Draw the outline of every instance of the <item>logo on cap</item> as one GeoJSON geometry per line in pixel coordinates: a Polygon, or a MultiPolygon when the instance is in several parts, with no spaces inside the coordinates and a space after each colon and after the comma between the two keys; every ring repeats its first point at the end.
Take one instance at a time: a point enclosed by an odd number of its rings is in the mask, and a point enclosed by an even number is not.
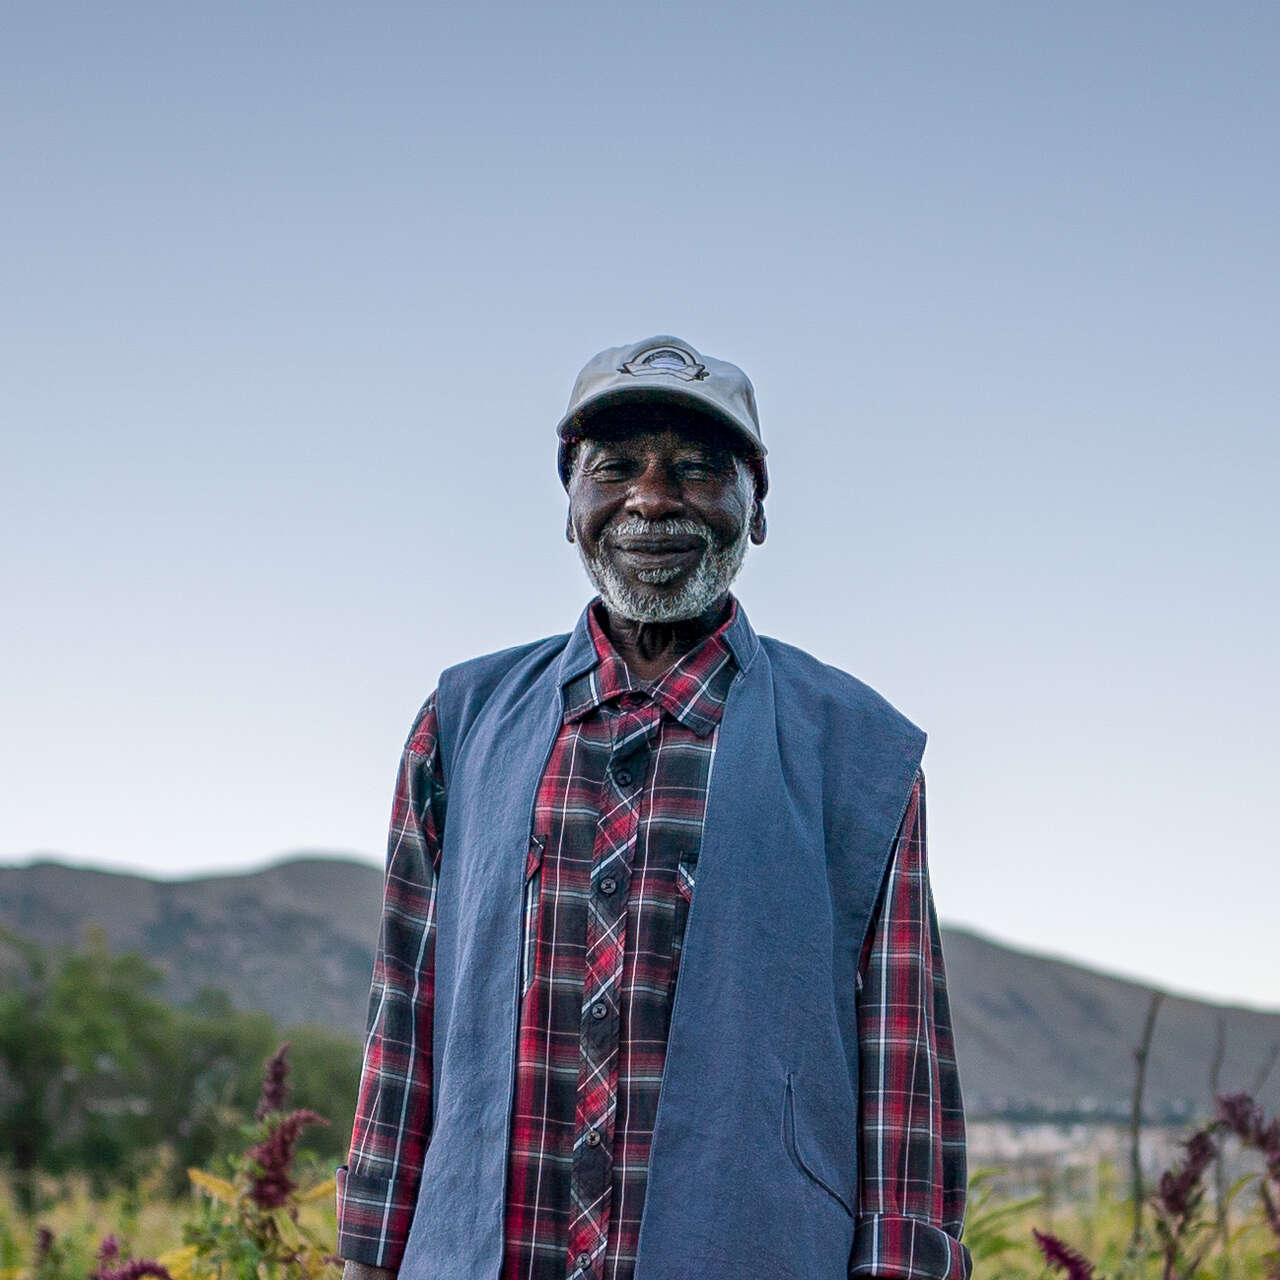
{"type": "Polygon", "coordinates": [[[668,345],[663,345],[641,351],[631,360],[619,366],[619,371],[638,376],[669,375],[687,381],[701,380],[709,376],[706,366],[696,361],[691,353],[681,348],[668,345]]]}

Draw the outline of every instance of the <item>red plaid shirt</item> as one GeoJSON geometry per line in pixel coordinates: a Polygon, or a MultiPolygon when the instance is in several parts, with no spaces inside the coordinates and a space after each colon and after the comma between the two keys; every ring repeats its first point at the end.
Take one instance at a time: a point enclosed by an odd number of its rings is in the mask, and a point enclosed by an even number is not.
{"type": "MultiPolygon", "coordinates": [[[[722,626],[651,686],[635,679],[591,613],[598,665],[566,686],[563,724],[540,783],[526,865],[521,1000],[507,1191],[503,1280],[631,1280],[683,931],[695,884],[703,815],[723,704],[737,667],[723,638],[737,602],[722,626]],[[603,1147],[602,1161],[577,1158],[586,1147],[603,1147]]],[[[858,1017],[862,1098],[859,1211],[850,1276],[963,1278],[969,1265],[959,1241],[965,1206],[964,1125],[938,929],[926,869],[923,774],[916,779],[883,895],[859,964],[858,1017]]],[[[430,1117],[435,895],[445,808],[433,694],[416,719],[402,758],[391,825],[382,926],[375,959],[364,1064],[348,1164],[338,1171],[338,1253],[347,1259],[398,1267],[417,1197],[430,1117]]]]}

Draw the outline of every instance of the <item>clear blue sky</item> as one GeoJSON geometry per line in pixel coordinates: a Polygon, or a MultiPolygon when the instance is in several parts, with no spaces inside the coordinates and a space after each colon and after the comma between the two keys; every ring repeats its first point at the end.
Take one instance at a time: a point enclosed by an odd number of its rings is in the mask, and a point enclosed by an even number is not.
{"type": "Polygon", "coordinates": [[[0,528],[1,860],[52,852],[77,862],[182,876],[318,847],[380,859],[396,758],[411,717],[445,663],[571,626],[589,590],[563,529],[552,432],[578,367],[599,348],[666,331],[744,366],[756,383],[772,469],[769,542],[751,554],[738,591],[755,625],[854,671],[929,731],[930,857],[940,915],[998,937],[1186,989],[1280,1007],[1277,745],[1277,418],[1280,9],[1271,4],[752,4],[34,5],[10,10],[0,51],[0,528]]]}

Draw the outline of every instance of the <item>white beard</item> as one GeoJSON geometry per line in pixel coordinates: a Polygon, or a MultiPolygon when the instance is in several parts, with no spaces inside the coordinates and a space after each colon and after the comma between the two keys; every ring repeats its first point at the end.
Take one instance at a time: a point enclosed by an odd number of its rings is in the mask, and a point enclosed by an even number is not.
{"type": "MultiPolygon", "coordinates": [[[[744,561],[750,534],[750,521],[744,521],[741,531],[732,543],[717,546],[706,523],[690,519],[647,521],[634,517],[608,527],[601,540],[616,536],[697,536],[706,540],[703,555],[686,583],[675,595],[665,596],[643,591],[625,582],[613,566],[602,558],[588,555],[580,539],[576,540],[585,570],[608,608],[620,616],[637,622],[664,623],[686,620],[700,616],[725,593],[736,578],[744,561]]],[[[679,568],[657,568],[640,571],[636,576],[655,585],[668,581],[680,573],[679,568]]]]}

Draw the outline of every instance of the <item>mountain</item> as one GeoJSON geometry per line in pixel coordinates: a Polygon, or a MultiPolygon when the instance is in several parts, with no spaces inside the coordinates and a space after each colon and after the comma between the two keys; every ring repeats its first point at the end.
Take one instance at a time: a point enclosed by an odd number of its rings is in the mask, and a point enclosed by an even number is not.
{"type": "Polygon", "coordinates": [[[370,863],[330,857],[299,857],[247,874],[214,875],[174,881],[75,867],[52,861],[0,869],[0,924],[47,947],[79,942],[89,926],[101,927],[112,950],[138,950],[164,973],[163,995],[179,1003],[190,998],[202,984],[223,987],[238,1007],[264,1009],[284,1023],[313,1022],[356,1036],[363,1028],[381,901],[381,873],[370,863]]]}
{"type": "MultiPolygon", "coordinates": [[[[0,869],[0,924],[47,947],[79,942],[89,926],[99,926],[113,950],[139,950],[164,972],[164,995],[181,1002],[207,983],[225,988],[239,1007],[265,1009],[286,1025],[312,1021],[357,1037],[363,1031],[381,898],[381,872],[371,863],[330,856],[299,856],[256,872],[169,881],[75,867],[51,860],[0,869]]],[[[944,927],[944,949],[966,1107],[972,1116],[1124,1116],[1131,1091],[1136,1047],[1150,998],[1149,987],[1054,958],[1016,950],[962,929],[944,927]]],[[[1150,1113],[1176,1121],[1205,1108],[1219,1018],[1225,1024],[1225,1053],[1219,1078],[1223,1089],[1250,1088],[1280,1047],[1280,1015],[1169,995],[1160,1009],[1148,1068],[1147,1097],[1150,1113]]],[[[1273,1110],[1280,1102],[1280,1069],[1258,1095],[1273,1110]]]]}
{"type": "MultiPolygon", "coordinates": [[[[1026,1111],[1127,1117],[1135,1074],[1134,1051],[1139,1043],[1153,988],[1065,961],[1010,948],[962,929],[943,927],[943,945],[966,1108],[979,1115],[1008,1115],[1026,1111]]],[[[1224,1052],[1218,1077],[1222,1092],[1254,1087],[1261,1074],[1267,1082],[1257,1095],[1272,1111],[1280,1101],[1280,1069],[1267,1071],[1280,1051],[1280,1014],[1167,994],[1158,1012],[1147,1070],[1145,1097],[1149,1112],[1177,1121],[1204,1111],[1210,1099],[1210,1073],[1221,1018],[1224,1052]]]]}

